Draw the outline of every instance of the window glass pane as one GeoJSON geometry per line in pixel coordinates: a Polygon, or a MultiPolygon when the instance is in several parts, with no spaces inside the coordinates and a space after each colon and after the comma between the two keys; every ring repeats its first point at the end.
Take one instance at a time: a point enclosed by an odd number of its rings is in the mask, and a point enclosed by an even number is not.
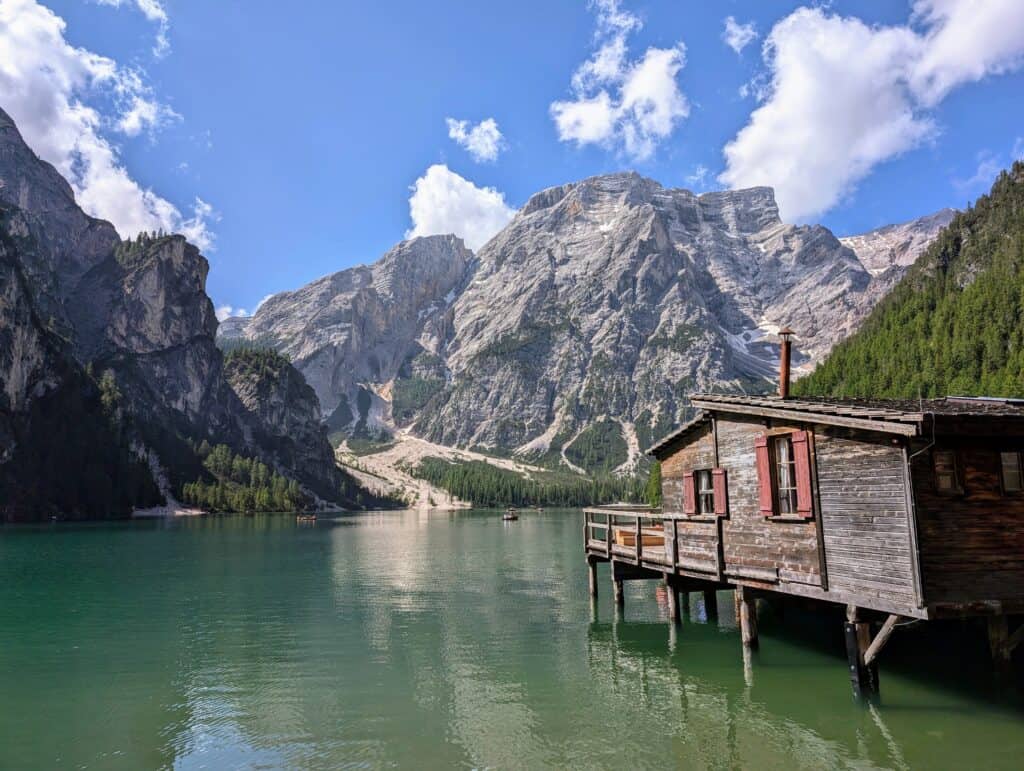
{"type": "Polygon", "coordinates": [[[1004,452],[1000,454],[1002,471],[1003,487],[1006,492],[1017,492],[1022,490],[1021,454],[1016,452],[1004,452]]]}
{"type": "Polygon", "coordinates": [[[698,496],[697,503],[697,509],[699,514],[709,514],[714,512],[714,502],[712,472],[709,470],[699,470],[695,472],[695,479],[698,496]]]}
{"type": "Polygon", "coordinates": [[[795,513],[797,509],[797,499],[795,480],[795,465],[790,436],[780,436],[773,439],[776,479],[776,487],[775,491],[778,499],[780,513],[785,514],[795,513]]]}

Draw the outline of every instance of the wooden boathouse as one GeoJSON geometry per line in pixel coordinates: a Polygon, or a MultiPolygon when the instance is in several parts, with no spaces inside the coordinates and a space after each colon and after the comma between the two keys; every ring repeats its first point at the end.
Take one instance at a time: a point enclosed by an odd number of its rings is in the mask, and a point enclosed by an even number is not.
{"type": "Polygon", "coordinates": [[[657,577],[667,583],[671,616],[680,619],[679,592],[702,591],[713,602],[714,590],[734,589],[743,644],[757,646],[756,597],[787,594],[845,606],[847,651],[854,690],[866,695],[877,692],[877,655],[901,621],[987,616],[990,646],[997,665],[1008,668],[1013,648],[1024,639],[1024,624],[1011,633],[1008,616],[1024,613],[1024,400],[949,397],[919,401],[788,398],[788,373],[784,363],[779,396],[696,395],[690,398],[698,416],[648,450],[662,465],[663,506],[659,511],[612,506],[585,510],[585,549],[591,572],[591,592],[596,595],[596,564],[610,561],[616,601],[622,602],[622,580],[657,577]]]}

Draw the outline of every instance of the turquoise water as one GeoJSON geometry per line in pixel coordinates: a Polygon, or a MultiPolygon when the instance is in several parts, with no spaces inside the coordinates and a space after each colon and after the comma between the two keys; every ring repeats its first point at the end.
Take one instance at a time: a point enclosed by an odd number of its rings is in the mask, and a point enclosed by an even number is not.
{"type": "Polygon", "coordinates": [[[691,618],[678,630],[669,625],[654,582],[627,583],[625,614],[616,620],[604,566],[597,609],[589,604],[579,513],[548,511],[503,524],[494,512],[422,515],[411,512],[359,515],[299,526],[291,517],[226,517],[86,526],[7,527],[0,532],[0,768],[452,768],[1015,768],[1024,756],[1024,711],[965,663],[903,641],[882,664],[883,703],[867,709],[852,701],[840,639],[833,626],[799,617],[764,614],[761,651],[745,663],[732,614],[731,594],[721,593],[719,621],[706,624],[702,604],[694,594],[691,618]]]}

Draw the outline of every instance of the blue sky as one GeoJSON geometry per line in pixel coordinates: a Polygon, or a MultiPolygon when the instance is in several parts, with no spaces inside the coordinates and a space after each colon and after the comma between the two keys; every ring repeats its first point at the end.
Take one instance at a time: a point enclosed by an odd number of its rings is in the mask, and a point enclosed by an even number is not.
{"type": "Polygon", "coordinates": [[[995,173],[1024,149],[1023,3],[991,0],[980,17],[962,0],[832,2],[825,7],[789,2],[569,2],[309,2],[288,6],[255,0],[0,0],[0,58],[23,63],[0,75],[0,99],[38,153],[70,173],[80,168],[82,152],[98,172],[73,182],[87,209],[113,220],[123,232],[154,221],[200,240],[212,265],[207,289],[218,305],[252,309],[263,296],[378,256],[408,233],[463,227],[479,240],[539,189],[605,172],[632,168],[666,185],[701,190],[773,183],[787,220],[824,223],[841,236],[966,203],[988,188],[995,173]],[[419,179],[418,217],[411,219],[410,196],[419,179]],[[46,89],[56,92],[52,104],[38,105],[46,89]],[[95,109],[96,121],[81,117],[81,105],[95,109]],[[24,52],[38,52],[36,71],[24,52]]]}

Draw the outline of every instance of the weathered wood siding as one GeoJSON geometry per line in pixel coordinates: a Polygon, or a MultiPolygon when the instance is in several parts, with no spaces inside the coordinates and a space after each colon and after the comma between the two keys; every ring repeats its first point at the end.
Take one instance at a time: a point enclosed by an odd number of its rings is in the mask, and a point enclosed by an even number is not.
{"type": "MultiPolygon", "coordinates": [[[[682,517],[684,513],[683,500],[683,475],[695,469],[713,468],[715,464],[714,439],[709,426],[690,437],[687,444],[662,461],[663,510],[666,515],[682,517]]],[[[717,546],[718,540],[717,521],[679,521],[676,526],[677,538],[677,558],[680,568],[714,573],[717,569],[717,546]]]]}
{"type": "Polygon", "coordinates": [[[910,525],[908,520],[906,479],[902,449],[889,442],[818,427],[815,436],[820,515],[822,519],[829,590],[916,605],[910,525]]]}
{"type": "Polygon", "coordinates": [[[1003,495],[999,463],[999,451],[1020,450],[1019,439],[1011,447],[1006,439],[950,441],[940,437],[935,449],[956,451],[962,495],[937,493],[931,451],[924,452],[913,459],[911,466],[915,497],[925,599],[927,603],[1024,599],[1024,497],[1020,493],[1003,495]]]}
{"type": "Polygon", "coordinates": [[[755,458],[755,437],[768,429],[764,420],[719,416],[716,424],[718,437],[719,465],[726,469],[729,498],[728,518],[723,521],[723,549],[726,575],[761,580],[778,580],[815,585],[821,585],[816,521],[782,521],[766,519],[760,509],[758,479],[755,458]]]}

